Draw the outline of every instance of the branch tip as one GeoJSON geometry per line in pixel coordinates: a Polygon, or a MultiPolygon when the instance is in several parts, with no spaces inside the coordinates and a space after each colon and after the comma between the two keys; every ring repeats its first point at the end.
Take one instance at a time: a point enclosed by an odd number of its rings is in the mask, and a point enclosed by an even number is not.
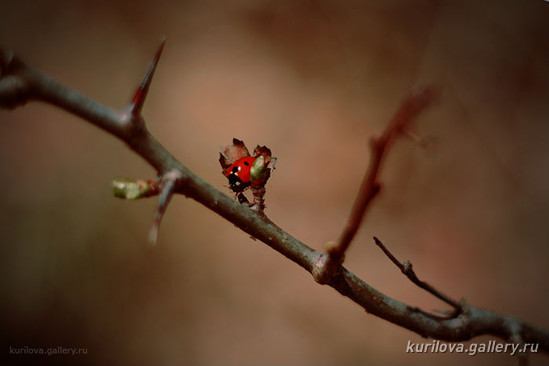
{"type": "Polygon", "coordinates": [[[156,220],[155,222],[152,226],[149,232],[148,241],[150,245],[155,246],[157,242],[159,229],[159,222],[157,225],[156,220]]]}

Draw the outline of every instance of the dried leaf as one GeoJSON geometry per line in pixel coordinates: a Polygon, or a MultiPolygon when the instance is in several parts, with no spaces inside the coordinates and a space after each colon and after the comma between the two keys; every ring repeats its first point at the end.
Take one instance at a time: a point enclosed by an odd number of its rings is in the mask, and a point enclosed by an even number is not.
{"type": "Polygon", "coordinates": [[[227,170],[232,164],[238,160],[243,157],[250,156],[249,152],[244,143],[240,140],[233,138],[233,143],[224,147],[221,149],[219,161],[225,175],[227,170]]]}

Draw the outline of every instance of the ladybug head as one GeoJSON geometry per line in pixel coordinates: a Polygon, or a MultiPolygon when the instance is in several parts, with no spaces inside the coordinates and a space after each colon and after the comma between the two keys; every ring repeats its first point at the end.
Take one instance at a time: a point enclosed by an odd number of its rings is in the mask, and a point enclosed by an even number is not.
{"type": "Polygon", "coordinates": [[[230,189],[231,188],[234,192],[238,192],[237,193],[242,191],[250,185],[250,182],[244,182],[239,178],[238,173],[238,168],[234,166],[228,177],[230,189]]]}

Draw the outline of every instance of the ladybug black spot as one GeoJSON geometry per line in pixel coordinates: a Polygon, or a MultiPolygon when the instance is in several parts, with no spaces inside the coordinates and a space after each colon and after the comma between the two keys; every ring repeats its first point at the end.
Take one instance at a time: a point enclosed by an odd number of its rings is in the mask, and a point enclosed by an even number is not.
{"type": "Polygon", "coordinates": [[[250,165],[248,161],[244,161],[244,165],[249,166],[250,165]]]}

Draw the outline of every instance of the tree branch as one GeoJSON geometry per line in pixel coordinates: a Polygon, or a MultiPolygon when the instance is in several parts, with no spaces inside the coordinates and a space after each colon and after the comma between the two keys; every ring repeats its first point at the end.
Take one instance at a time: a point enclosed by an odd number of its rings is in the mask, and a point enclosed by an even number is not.
{"type": "Polygon", "coordinates": [[[462,305],[458,302],[433,287],[433,286],[426,282],[419,280],[413,269],[412,263],[406,260],[402,265],[394,256],[384,245],[378,238],[374,236],[374,240],[375,242],[389,258],[401,271],[405,275],[415,284],[419,287],[425,290],[441,300],[454,307],[455,311],[452,316],[455,316],[463,311],[462,305]]]}
{"type": "Polygon", "coordinates": [[[349,217],[338,242],[329,242],[326,246],[322,265],[318,266],[313,274],[316,281],[323,284],[327,283],[344,261],[345,254],[360,226],[368,208],[381,189],[379,178],[384,160],[391,145],[400,134],[408,132],[413,122],[419,114],[433,102],[436,92],[431,86],[411,95],[405,99],[380,137],[372,139],[370,144],[371,150],[370,160],[349,217]]]}
{"type": "MultiPolygon", "coordinates": [[[[23,63],[10,52],[0,49],[0,107],[13,108],[32,100],[37,100],[55,105],[93,124],[118,138],[156,169],[162,181],[158,183],[161,188],[153,193],[163,195],[159,215],[163,212],[172,193],[179,193],[195,200],[223,217],[250,235],[265,243],[312,274],[325,263],[325,255],[312,249],[302,242],[288,234],[269,219],[221,192],[199,177],[183,165],[150,134],[140,113],[140,97],[122,111],[116,111],[102,105],[69,88],[58,83],[23,63]]],[[[530,325],[518,319],[469,305],[464,302],[460,303],[461,311],[447,318],[440,318],[385,295],[373,288],[344,267],[338,265],[335,272],[326,283],[365,309],[367,312],[424,336],[449,341],[464,341],[480,335],[491,335],[510,341],[517,339],[531,343],[538,343],[541,351],[549,352],[549,332],[530,325]]],[[[373,158],[363,183],[370,188],[363,190],[353,209],[350,221],[339,242],[343,252],[354,235],[369,203],[377,192],[377,180],[382,159],[395,135],[402,130],[406,118],[397,113],[390,127],[374,145],[374,150],[378,156],[373,158]]],[[[150,71],[147,86],[141,92],[145,96],[152,76],[150,71]]],[[[417,114],[422,107],[418,104],[411,111],[417,114]]],[[[157,65],[160,50],[152,64],[157,65]]]]}

